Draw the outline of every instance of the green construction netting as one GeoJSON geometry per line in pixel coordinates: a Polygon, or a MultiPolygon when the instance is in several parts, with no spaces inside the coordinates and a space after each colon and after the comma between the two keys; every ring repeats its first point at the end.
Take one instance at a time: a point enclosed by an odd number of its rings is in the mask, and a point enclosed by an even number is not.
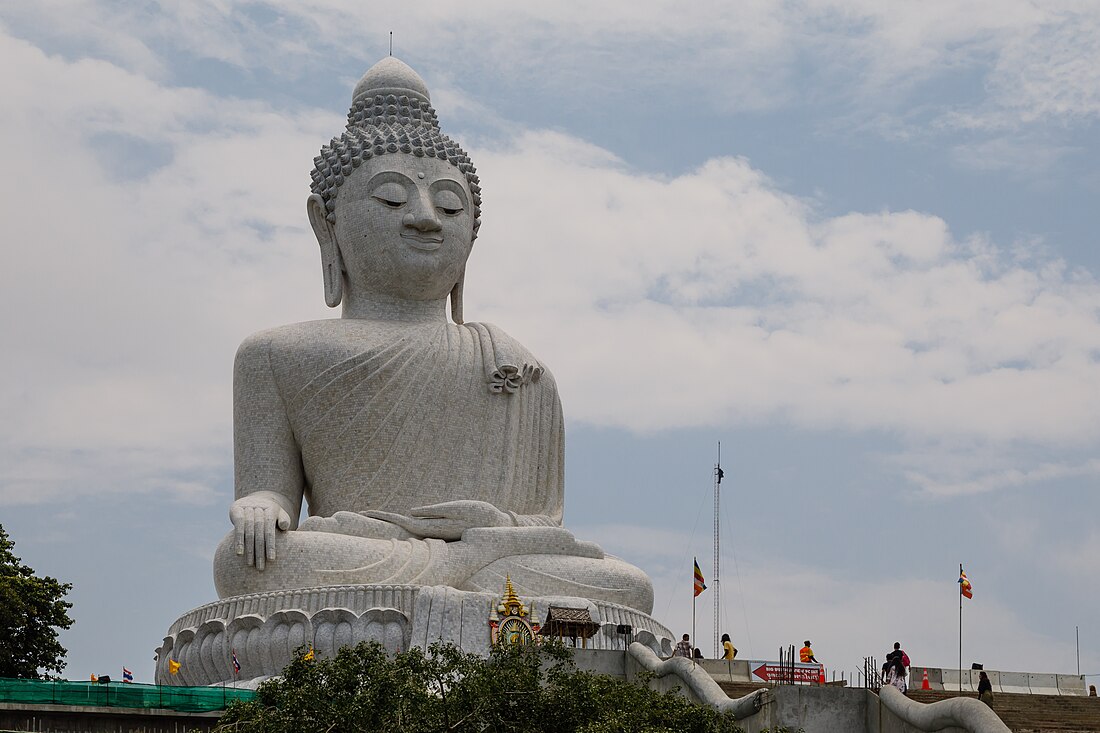
{"type": "Polygon", "coordinates": [[[251,700],[255,695],[255,691],[220,687],[182,687],[124,683],[108,683],[0,679],[0,702],[56,704],[105,707],[158,708],[189,712],[219,711],[235,700],[251,700]]]}

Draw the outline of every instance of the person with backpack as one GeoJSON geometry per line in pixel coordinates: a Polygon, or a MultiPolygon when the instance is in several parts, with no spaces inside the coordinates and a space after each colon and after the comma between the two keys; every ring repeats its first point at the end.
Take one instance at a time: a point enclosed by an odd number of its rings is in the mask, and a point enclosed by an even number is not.
{"type": "Polygon", "coordinates": [[[891,659],[888,654],[888,661],[884,664],[885,676],[884,682],[895,687],[903,694],[907,692],[906,675],[906,668],[903,664],[900,656],[893,656],[891,659]]]}
{"type": "Polygon", "coordinates": [[[886,671],[889,676],[892,669],[892,676],[900,678],[900,682],[896,682],[892,679],[888,682],[899,688],[904,694],[906,687],[906,677],[910,665],[910,661],[909,657],[905,651],[901,649],[900,642],[895,642],[893,646],[893,651],[887,654],[886,658],[888,667],[886,671]]]}

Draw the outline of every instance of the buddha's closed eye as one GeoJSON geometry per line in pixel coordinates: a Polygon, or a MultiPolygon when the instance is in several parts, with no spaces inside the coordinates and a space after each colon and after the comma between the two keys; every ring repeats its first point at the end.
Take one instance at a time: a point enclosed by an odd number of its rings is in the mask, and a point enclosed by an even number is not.
{"type": "Polygon", "coordinates": [[[392,208],[399,208],[407,202],[407,194],[402,186],[392,183],[387,183],[380,186],[372,193],[371,197],[392,208]]]}
{"type": "Polygon", "coordinates": [[[462,212],[465,208],[463,203],[457,194],[449,190],[440,190],[435,195],[435,204],[438,209],[449,216],[453,216],[462,212]]]}

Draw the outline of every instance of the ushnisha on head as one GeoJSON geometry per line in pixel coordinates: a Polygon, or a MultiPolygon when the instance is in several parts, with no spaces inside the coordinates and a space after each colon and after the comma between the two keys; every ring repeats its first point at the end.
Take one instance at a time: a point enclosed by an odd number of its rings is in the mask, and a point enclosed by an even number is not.
{"type": "MultiPolygon", "coordinates": [[[[341,200],[339,194],[356,170],[372,161],[370,168],[379,168],[377,158],[392,155],[409,156],[409,162],[394,160],[394,168],[416,168],[412,163],[419,158],[425,166],[435,169],[441,162],[453,167],[469,192],[470,243],[475,238],[480,224],[481,189],[476,171],[468,156],[457,143],[441,132],[425,83],[410,67],[394,57],[387,57],[369,69],[356,86],[345,132],[325,145],[314,160],[309,208],[310,218],[322,249],[326,302],[333,308],[344,298],[344,285],[341,273],[345,265],[335,241],[326,244],[325,238],[336,240],[333,228],[338,225],[337,208],[341,200]],[[322,232],[328,228],[331,237],[322,232]]],[[[463,269],[450,289],[452,319],[462,323],[462,301],[463,269]]]]}

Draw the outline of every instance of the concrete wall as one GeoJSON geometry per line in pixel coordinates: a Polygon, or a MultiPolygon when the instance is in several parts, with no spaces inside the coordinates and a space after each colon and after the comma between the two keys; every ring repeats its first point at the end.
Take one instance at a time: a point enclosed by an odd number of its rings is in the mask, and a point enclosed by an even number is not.
{"type": "Polygon", "coordinates": [[[1066,695],[1087,696],[1087,687],[1085,677],[1083,676],[1057,675],[1057,682],[1060,694],[1066,695]]]}
{"type": "MultiPolygon", "coordinates": [[[[1047,674],[986,670],[994,691],[1017,694],[1062,695],[1071,695],[1082,696],[1087,694],[1087,687],[1083,676],[1071,675],[1047,674]]],[[[927,668],[929,673],[930,687],[937,690],[955,691],[959,690],[959,669],[947,669],[927,668]]],[[[967,691],[976,691],[979,680],[979,671],[964,669],[962,673],[962,690],[967,691]]],[[[909,685],[911,689],[920,689],[923,667],[914,667],[911,670],[909,685]]]]}
{"type": "MultiPolygon", "coordinates": [[[[943,689],[947,691],[958,691],[960,688],[960,673],[958,669],[945,669],[941,670],[943,685],[943,689]]],[[[961,670],[961,690],[975,692],[976,691],[978,678],[978,673],[968,669],[961,670]]]]}
{"type": "Polygon", "coordinates": [[[751,673],[749,661],[704,659],[697,663],[717,682],[751,682],[751,673]]]}
{"type": "Polygon", "coordinates": [[[1056,695],[1060,694],[1057,678],[1059,676],[1052,674],[1028,674],[1028,684],[1032,694],[1043,694],[1056,695]]]}
{"type": "MultiPolygon", "coordinates": [[[[830,686],[781,686],[770,689],[771,701],[755,714],[738,722],[747,733],[758,733],[765,729],[773,731],[782,726],[795,730],[801,729],[808,733],[879,733],[878,729],[868,729],[868,705],[871,699],[878,697],[864,689],[830,686]]],[[[910,731],[889,730],[881,733],[915,733],[910,731]]]]}
{"type": "Polygon", "coordinates": [[[187,713],[175,711],[102,707],[9,703],[0,703],[0,731],[32,731],[36,733],[187,733],[194,730],[209,731],[216,725],[221,713],[187,713]]]}
{"type": "Polygon", "coordinates": [[[944,690],[942,671],[940,668],[936,668],[911,666],[909,675],[908,684],[910,689],[922,689],[923,677],[924,670],[928,671],[929,685],[930,689],[935,690],[944,690]]]}
{"type": "Polygon", "coordinates": [[[627,654],[625,650],[621,651],[596,649],[574,649],[573,658],[578,669],[625,679],[627,675],[625,666],[627,654]]]}
{"type": "Polygon", "coordinates": [[[1002,672],[998,674],[1000,691],[1008,693],[1030,694],[1030,690],[1027,673],[1002,672]]]}

